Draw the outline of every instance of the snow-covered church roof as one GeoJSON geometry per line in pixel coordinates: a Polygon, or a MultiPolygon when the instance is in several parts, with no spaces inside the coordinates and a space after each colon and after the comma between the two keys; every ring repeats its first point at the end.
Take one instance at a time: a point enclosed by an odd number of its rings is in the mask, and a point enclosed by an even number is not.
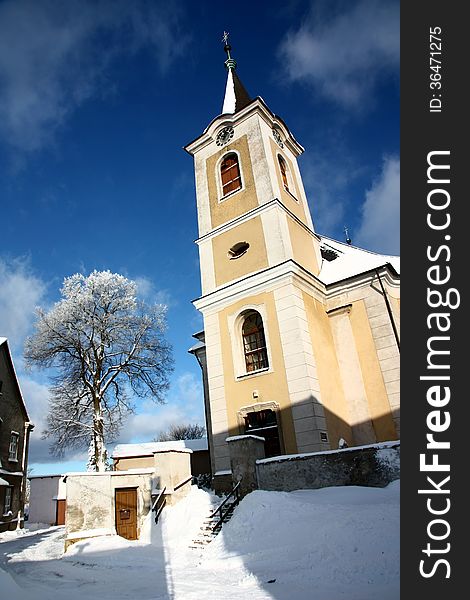
{"type": "Polygon", "coordinates": [[[204,437],[199,439],[158,442],[150,442],[131,444],[120,444],[115,447],[112,453],[112,458],[120,458],[144,456],[150,456],[155,453],[159,452],[163,452],[171,450],[188,451],[202,451],[208,449],[207,438],[204,437]]]}
{"type": "Polygon", "coordinates": [[[380,254],[370,251],[320,235],[320,244],[322,255],[322,261],[321,268],[318,278],[324,285],[329,285],[358,275],[362,273],[376,269],[386,264],[390,264],[398,275],[400,272],[400,257],[396,256],[380,254]]]}

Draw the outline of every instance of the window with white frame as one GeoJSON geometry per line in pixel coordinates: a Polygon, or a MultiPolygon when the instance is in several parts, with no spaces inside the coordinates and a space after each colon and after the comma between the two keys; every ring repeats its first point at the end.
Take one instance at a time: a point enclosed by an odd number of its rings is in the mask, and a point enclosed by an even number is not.
{"type": "Polygon", "coordinates": [[[242,188],[241,175],[238,156],[236,153],[232,152],[225,156],[220,166],[220,170],[222,189],[222,198],[242,188]]]}
{"type": "Polygon", "coordinates": [[[269,367],[267,348],[262,317],[257,311],[250,311],[245,317],[242,327],[243,346],[245,359],[246,372],[249,373],[265,369],[269,367]]]}
{"type": "Polygon", "coordinates": [[[292,175],[285,159],[278,153],[278,160],[282,181],[284,189],[297,200],[294,193],[294,186],[293,182],[292,175]]]}
{"type": "Polygon", "coordinates": [[[278,154],[278,158],[280,169],[282,180],[284,187],[288,192],[289,189],[289,184],[287,174],[287,165],[283,157],[279,155],[278,154]]]}
{"type": "Polygon", "coordinates": [[[19,437],[19,433],[17,432],[12,431],[11,434],[10,438],[9,453],[9,460],[12,461],[16,461],[18,458],[18,449],[19,437]]]}
{"type": "Polygon", "coordinates": [[[12,496],[13,488],[9,486],[7,486],[6,488],[5,486],[4,507],[3,514],[4,516],[9,515],[7,514],[11,512],[12,502],[12,496]]]}

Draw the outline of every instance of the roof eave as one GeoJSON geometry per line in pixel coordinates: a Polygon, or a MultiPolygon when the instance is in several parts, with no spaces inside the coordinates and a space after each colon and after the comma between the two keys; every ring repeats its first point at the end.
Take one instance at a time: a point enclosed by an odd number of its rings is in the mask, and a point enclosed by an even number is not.
{"type": "Polygon", "coordinates": [[[24,399],[19,383],[18,379],[12,358],[7,338],[0,338],[0,346],[4,346],[6,355],[11,367],[13,373],[13,377],[19,396],[21,405],[24,412],[26,422],[30,422],[30,420],[24,399]]]}

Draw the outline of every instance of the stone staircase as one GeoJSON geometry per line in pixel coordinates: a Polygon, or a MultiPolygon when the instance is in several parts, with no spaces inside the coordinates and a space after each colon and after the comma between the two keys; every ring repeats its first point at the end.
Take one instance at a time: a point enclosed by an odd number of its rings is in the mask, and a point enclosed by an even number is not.
{"type": "Polygon", "coordinates": [[[192,549],[201,549],[212,541],[218,534],[222,530],[223,524],[227,523],[231,518],[238,502],[239,501],[235,501],[230,504],[226,504],[224,508],[225,508],[223,515],[223,520],[220,519],[220,514],[213,511],[204,520],[199,533],[189,546],[192,549]]]}

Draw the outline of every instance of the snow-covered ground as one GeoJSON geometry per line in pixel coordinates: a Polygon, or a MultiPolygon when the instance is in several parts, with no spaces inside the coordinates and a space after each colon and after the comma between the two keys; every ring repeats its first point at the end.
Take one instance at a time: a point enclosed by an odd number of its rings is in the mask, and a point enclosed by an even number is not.
{"type": "Polygon", "coordinates": [[[10,600],[108,600],[232,600],[249,598],[253,600],[397,600],[399,595],[399,481],[383,489],[348,487],[280,492],[254,491],[242,501],[231,520],[213,542],[202,549],[188,548],[216,499],[195,487],[189,496],[174,507],[165,509],[157,527],[149,517],[139,542],[131,542],[117,536],[109,536],[80,541],[63,554],[64,528],[56,527],[0,535],[0,591],[10,600]]]}

